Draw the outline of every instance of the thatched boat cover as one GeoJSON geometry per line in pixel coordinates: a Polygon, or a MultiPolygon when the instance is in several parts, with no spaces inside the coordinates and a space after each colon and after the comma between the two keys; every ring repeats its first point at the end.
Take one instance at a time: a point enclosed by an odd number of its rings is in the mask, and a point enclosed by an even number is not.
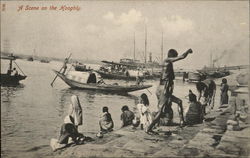
{"type": "MultiPolygon", "coordinates": [[[[76,81],[82,83],[87,83],[87,81],[90,75],[90,72],[86,72],[74,71],[70,71],[70,72],[66,74],[66,76],[68,79],[76,81]]],[[[101,77],[98,73],[93,72],[91,72],[95,74],[97,78],[96,80],[98,81],[102,78],[101,77]]]]}

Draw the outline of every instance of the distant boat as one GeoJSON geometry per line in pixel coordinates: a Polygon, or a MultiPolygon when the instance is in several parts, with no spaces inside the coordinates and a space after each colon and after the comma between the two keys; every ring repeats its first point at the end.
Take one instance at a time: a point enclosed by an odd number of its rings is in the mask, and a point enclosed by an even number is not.
{"type": "Polygon", "coordinates": [[[200,70],[197,70],[198,72],[202,74],[207,76],[207,78],[219,78],[224,77],[230,75],[230,71],[228,70],[219,69],[213,68],[214,69],[210,68],[204,68],[200,70]]]}
{"type": "Polygon", "coordinates": [[[45,59],[41,59],[40,62],[43,63],[49,63],[50,61],[45,59]]]}
{"type": "Polygon", "coordinates": [[[34,60],[33,57],[30,57],[26,60],[29,61],[33,61],[34,60]]]}
{"type": "Polygon", "coordinates": [[[80,77],[78,76],[72,75],[68,75],[70,74],[65,75],[57,71],[53,70],[64,82],[72,88],[76,89],[91,90],[106,92],[113,93],[118,93],[118,94],[131,92],[134,91],[140,90],[152,87],[152,85],[134,85],[124,86],[116,84],[110,84],[98,83],[96,78],[92,79],[95,82],[91,83],[88,82],[90,78],[90,73],[86,72],[79,72],[81,73],[80,77]]]}
{"type": "Polygon", "coordinates": [[[188,72],[187,77],[188,78],[187,81],[190,82],[196,82],[201,81],[206,79],[206,75],[204,75],[198,72],[188,72]]]}
{"type": "Polygon", "coordinates": [[[236,80],[240,86],[248,86],[249,85],[249,81],[250,77],[249,78],[249,73],[242,73],[238,75],[237,74],[236,80]]]}
{"type": "Polygon", "coordinates": [[[9,56],[7,57],[1,57],[1,59],[8,60],[10,61],[10,65],[9,63],[10,66],[6,74],[2,74],[1,72],[1,86],[7,86],[18,85],[20,80],[24,80],[27,76],[18,74],[16,75],[11,75],[12,68],[12,64],[13,60],[16,60],[15,56],[9,56]]]}

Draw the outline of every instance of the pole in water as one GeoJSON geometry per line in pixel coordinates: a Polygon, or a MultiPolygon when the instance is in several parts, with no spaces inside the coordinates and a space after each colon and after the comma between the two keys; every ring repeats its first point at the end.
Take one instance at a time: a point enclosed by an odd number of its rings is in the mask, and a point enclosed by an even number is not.
{"type": "Polygon", "coordinates": [[[14,62],[18,68],[23,74],[25,76],[26,76],[22,70],[17,64],[15,61],[14,62]]]}

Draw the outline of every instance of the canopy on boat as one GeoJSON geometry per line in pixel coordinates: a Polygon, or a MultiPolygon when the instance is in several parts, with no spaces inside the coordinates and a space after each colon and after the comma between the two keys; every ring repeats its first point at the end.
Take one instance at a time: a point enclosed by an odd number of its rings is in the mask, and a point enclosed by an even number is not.
{"type": "Polygon", "coordinates": [[[1,56],[1,59],[8,60],[16,60],[16,57],[14,56],[1,56]]]}
{"type": "Polygon", "coordinates": [[[66,76],[68,79],[82,83],[97,83],[100,79],[101,81],[101,77],[98,73],[94,72],[87,72],[75,71],[71,71],[67,74],[66,75],[66,76]]]}
{"type": "Polygon", "coordinates": [[[138,67],[138,65],[134,65],[122,63],[115,62],[111,61],[113,62],[107,61],[103,60],[105,61],[102,61],[102,62],[107,64],[118,65],[132,67],[138,67]]]}

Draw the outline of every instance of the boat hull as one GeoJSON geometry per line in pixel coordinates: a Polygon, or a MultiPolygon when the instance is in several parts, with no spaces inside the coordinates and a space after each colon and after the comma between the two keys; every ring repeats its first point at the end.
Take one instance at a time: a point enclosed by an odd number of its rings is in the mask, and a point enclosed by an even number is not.
{"type": "Polygon", "coordinates": [[[188,82],[197,82],[201,80],[201,81],[206,79],[207,78],[203,75],[199,73],[191,72],[189,72],[188,75],[188,82]]]}
{"type": "Polygon", "coordinates": [[[1,86],[16,85],[18,85],[20,80],[23,80],[27,77],[25,76],[19,75],[15,76],[11,76],[7,74],[1,74],[1,78],[0,81],[1,79],[0,83],[1,81],[1,86]]]}
{"type": "MultiPolygon", "coordinates": [[[[102,78],[107,79],[111,79],[124,80],[128,80],[135,81],[136,79],[136,77],[134,76],[128,76],[121,74],[114,74],[106,72],[98,71],[95,72],[99,73],[102,78]]],[[[145,79],[152,79],[156,78],[152,75],[148,75],[143,77],[145,79]]]]}
{"type": "Polygon", "coordinates": [[[126,93],[130,92],[144,89],[152,87],[152,85],[142,85],[138,86],[136,85],[124,86],[114,85],[106,84],[88,83],[90,84],[85,83],[81,83],[77,81],[72,80],[68,78],[64,75],[58,72],[59,71],[54,71],[62,80],[72,88],[76,89],[91,90],[107,92],[112,93],[126,93]]]}

